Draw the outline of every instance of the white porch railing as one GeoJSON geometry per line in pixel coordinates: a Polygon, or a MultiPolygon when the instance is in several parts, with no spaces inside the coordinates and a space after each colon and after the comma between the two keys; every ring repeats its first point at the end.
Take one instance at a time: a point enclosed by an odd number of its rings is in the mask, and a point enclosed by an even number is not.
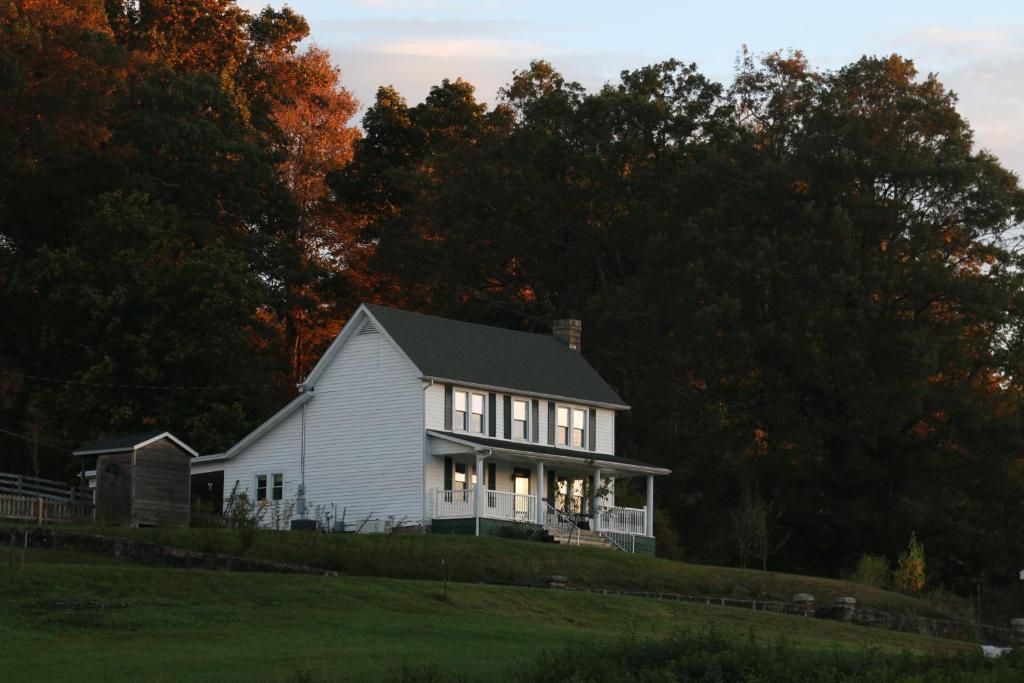
{"type": "Polygon", "coordinates": [[[474,495],[474,489],[463,489],[459,490],[437,490],[434,517],[439,518],[463,518],[475,516],[474,495]]]}
{"type": "Polygon", "coordinates": [[[642,508],[610,507],[603,507],[599,509],[596,522],[597,526],[596,531],[603,531],[623,533],[635,535],[646,535],[646,509],[642,508]]]}
{"type": "MultiPolygon", "coordinates": [[[[508,492],[484,490],[480,516],[485,518],[533,523],[538,523],[537,496],[508,492]]],[[[452,518],[470,518],[476,516],[475,497],[475,489],[436,490],[434,517],[439,519],[452,518]]]]}

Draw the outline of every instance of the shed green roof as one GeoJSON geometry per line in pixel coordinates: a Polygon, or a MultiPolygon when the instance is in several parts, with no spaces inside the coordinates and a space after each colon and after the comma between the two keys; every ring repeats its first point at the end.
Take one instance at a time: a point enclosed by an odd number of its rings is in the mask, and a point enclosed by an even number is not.
{"type": "Polygon", "coordinates": [[[552,336],[519,331],[437,317],[366,303],[366,308],[427,378],[461,382],[528,394],[536,394],[625,408],[626,404],[583,357],[552,336]]]}
{"type": "Polygon", "coordinates": [[[99,451],[106,451],[111,452],[131,450],[138,444],[164,433],[161,431],[151,431],[139,433],[110,436],[82,443],[74,452],[77,453],[82,452],[91,453],[99,451]]]}

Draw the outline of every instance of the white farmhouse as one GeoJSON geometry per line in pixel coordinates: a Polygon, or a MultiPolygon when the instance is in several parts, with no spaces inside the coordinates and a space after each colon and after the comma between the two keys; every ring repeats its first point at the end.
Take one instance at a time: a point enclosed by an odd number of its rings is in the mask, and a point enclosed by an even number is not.
{"type": "Polygon", "coordinates": [[[423,315],[366,303],[358,309],[306,379],[292,402],[224,453],[192,459],[193,489],[206,487],[226,498],[242,493],[275,511],[274,518],[306,519],[362,531],[422,525],[437,533],[519,536],[600,543],[635,552],[653,553],[653,477],[669,470],[615,456],[615,418],[627,406],[580,354],[580,321],[556,321],[553,336],[521,332],[423,315]],[[614,492],[616,478],[640,476],[646,479],[647,505],[642,508],[616,507],[614,492]]]}

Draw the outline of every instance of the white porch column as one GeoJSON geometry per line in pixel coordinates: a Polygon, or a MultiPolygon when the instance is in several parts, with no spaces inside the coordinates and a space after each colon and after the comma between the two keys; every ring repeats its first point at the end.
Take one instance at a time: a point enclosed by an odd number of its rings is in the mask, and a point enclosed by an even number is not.
{"type": "Polygon", "coordinates": [[[592,474],[591,503],[592,531],[599,531],[599,515],[598,494],[601,484],[601,469],[596,469],[592,474]]]}
{"type": "Polygon", "coordinates": [[[481,503],[483,496],[483,454],[479,451],[475,451],[475,471],[476,481],[474,493],[475,536],[480,536],[480,531],[481,503]]]}
{"type": "Polygon", "coordinates": [[[537,462],[536,467],[536,472],[537,488],[535,494],[535,515],[534,522],[538,524],[544,524],[544,517],[546,510],[544,503],[544,496],[546,492],[545,472],[543,462],[537,462]]]}
{"type": "Polygon", "coordinates": [[[648,475],[646,488],[647,496],[647,500],[645,516],[646,526],[646,536],[650,537],[654,537],[654,475],[648,475]]]}

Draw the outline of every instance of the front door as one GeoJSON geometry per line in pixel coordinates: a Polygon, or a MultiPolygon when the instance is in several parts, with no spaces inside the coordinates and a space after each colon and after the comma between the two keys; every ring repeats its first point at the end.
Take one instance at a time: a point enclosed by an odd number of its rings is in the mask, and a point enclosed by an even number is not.
{"type": "Polygon", "coordinates": [[[529,499],[526,497],[530,495],[530,477],[529,470],[517,468],[514,471],[514,492],[516,495],[514,501],[514,511],[516,519],[526,519],[529,514],[529,499]]]}

